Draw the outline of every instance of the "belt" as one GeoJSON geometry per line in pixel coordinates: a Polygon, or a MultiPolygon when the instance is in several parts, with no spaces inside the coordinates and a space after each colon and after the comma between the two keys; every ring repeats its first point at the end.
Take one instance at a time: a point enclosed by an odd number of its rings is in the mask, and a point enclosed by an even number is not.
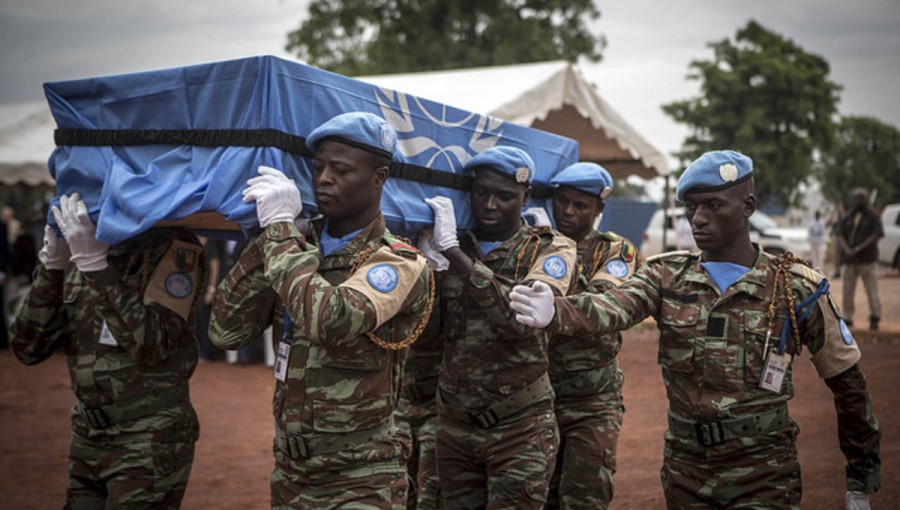
{"type": "Polygon", "coordinates": [[[403,389],[403,393],[412,403],[418,403],[432,400],[436,396],[438,385],[438,377],[434,376],[405,385],[403,389]]]}
{"type": "Polygon", "coordinates": [[[443,401],[439,390],[437,396],[439,407],[439,412],[460,421],[468,422],[485,429],[494,427],[503,419],[542,400],[547,396],[552,394],[552,388],[548,374],[544,373],[541,377],[529,384],[521,390],[492,405],[485,410],[475,411],[447,406],[443,401]]]}
{"type": "Polygon", "coordinates": [[[668,427],[670,432],[678,436],[695,440],[702,446],[715,446],[731,439],[756,436],[784,429],[791,423],[786,404],[775,409],[764,413],[737,419],[709,422],[695,422],[683,419],[668,411],[668,427]]]}
{"type": "Polygon", "coordinates": [[[89,407],[80,402],[76,406],[76,411],[84,417],[93,428],[102,429],[120,423],[155,414],[161,410],[185,403],[190,402],[188,383],[183,383],[178,385],[155,391],[149,392],[119,401],[111,405],[102,407],[89,407]]]}
{"type": "Polygon", "coordinates": [[[316,438],[307,438],[300,434],[289,434],[276,426],[275,444],[277,448],[286,454],[293,460],[301,460],[316,456],[340,452],[353,446],[370,443],[376,436],[389,434],[394,428],[393,417],[386,422],[375,427],[339,435],[335,434],[316,438]]]}

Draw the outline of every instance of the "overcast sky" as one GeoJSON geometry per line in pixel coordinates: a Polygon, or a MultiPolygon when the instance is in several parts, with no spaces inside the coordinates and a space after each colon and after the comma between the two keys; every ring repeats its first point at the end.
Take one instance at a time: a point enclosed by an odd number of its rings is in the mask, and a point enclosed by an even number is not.
{"type": "MultiPolygon", "coordinates": [[[[711,58],[707,43],[732,37],[751,18],[831,62],[831,79],[844,87],[838,109],[845,115],[870,115],[900,128],[900,0],[758,0],[751,2],[732,0],[597,0],[602,16],[596,27],[609,40],[602,64],[583,66],[585,76],[597,83],[598,91],[653,144],[668,154],[678,149],[687,131],[660,111],[661,104],[698,95],[698,83],[685,80],[690,60],[711,58]]],[[[283,49],[287,32],[299,26],[309,0],[159,0],[139,2],[128,0],[2,0],[0,12],[0,103],[42,99],[42,82],[148,70],[265,54],[291,58],[283,49]]]]}

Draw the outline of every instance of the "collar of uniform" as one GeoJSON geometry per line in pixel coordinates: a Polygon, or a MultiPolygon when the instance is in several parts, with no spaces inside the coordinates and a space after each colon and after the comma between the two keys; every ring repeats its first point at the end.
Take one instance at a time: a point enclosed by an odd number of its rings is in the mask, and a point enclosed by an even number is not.
{"type": "Polygon", "coordinates": [[[513,236],[501,242],[499,246],[483,257],[481,255],[477,237],[475,235],[474,230],[468,230],[463,233],[462,239],[460,244],[464,252],[471,257],[477,260],[487,261],[506,257],[508,250],[521,242],[524,237],[530,233],[530,226],[523,220],[521,220],[519,229],[513,236]]]}
{"type": "Polygon", "coordinates": [[[580,252],[587,249],[593,247],[596,240],[601,237],[599,231],[592,228],[582,240],[577,243],[577,250],[580,252]]]}
{"type": "MultiPolygon", "coordinates": [[[[733,284],[729,288],[725,294],[733,294],[741,292],[745,292],[751,295],[759,295],[758,288],[764,288],[767,282],[769,267],[769,256],[765,254],[757,243],[753,243],[756,253],[756,257],[753,264],[747,272],[733,284]]],[[[703,261],[702,256],[695,259],[694,266],[694,270],[690,272],[686,279],[717,289],[715,284],[701,265],[703,261]]]]}
{"type": "MultiPolygon", "coordinates": [[[[367,225],[362,230],[359,234],[349,241],[347,245],[329,256],[333,256],[358,253],[361,249],[372,241],[380,240],[383,236],[386,228],[383,214],[379,212],[379,214],[367,225]]],[[[314,242],[318,245],[322,229],[325,224],[325,220],[321,219],[313,223],[313,231],[315,235],[314,242]]]]}

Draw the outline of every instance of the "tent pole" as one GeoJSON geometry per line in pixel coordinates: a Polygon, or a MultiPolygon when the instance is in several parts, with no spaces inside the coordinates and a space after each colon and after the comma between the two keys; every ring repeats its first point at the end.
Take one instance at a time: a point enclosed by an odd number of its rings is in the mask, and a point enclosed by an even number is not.
{"type": "Polygon", "coordinates": [[[663,218],[662,251],[667,251],[666,248],[668,244],[667,240],[669,228],[668,213],[671,207],[670,176],[668,173],[665,177],[664,198],[663,204],[664,214],[663,218]]]}

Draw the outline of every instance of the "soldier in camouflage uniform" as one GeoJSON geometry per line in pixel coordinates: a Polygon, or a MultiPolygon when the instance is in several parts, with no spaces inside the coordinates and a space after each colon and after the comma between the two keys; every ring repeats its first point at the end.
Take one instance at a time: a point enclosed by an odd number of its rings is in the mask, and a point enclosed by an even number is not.
{"type": "MultiPolygon", "coordinates": [[[[408,465],[408,477],[411,483],[407,510],[433,510],[439,508],[439,481],[438,477],[435,439],[438,417],[436,398],[438,380],[443,348],[440,332],[440,314],[436,311],[425,330],[416,342],[411,346],[405,365],[402,391],[397,416],[400,423],[412,438],[412,452],[408,465]]],[[[436,288],[440,288],[443,272],[434,272],[436,288]]],[[[436,299],[435,306],[440,302],[436,299]]]]}
{"type": "Polygon", "coordinates": [[[61,207],[52,209],[65,241],[47,226],[34,282],[12,329],[12,350],[25,365],[40,363],[57,351],[67,354],[72,387],[78,400],[72,412],[72,437],[68,463],[67,509],[174,509],[180,506],[192,465],[199,426],[189,395],[188,381],[196,366],[198,354],[192,319],[203,267],[202,248],[195,237],[184,229],[154,229],[111,247],[97,240],[84,203],[76,195],[61,197],[61,207]]]}
{"type": "Polygon", "coordinates": [[[559,442],[557,424],[552,411],[553,394],[548,375],[548,335],[518,325],[508,306],[508,293],[516,282],[544,281],[562,295],[567,293],[573,274],[576,255],[573,242],[550,229],[530,227],[521,220],[521,209],[529,197],[534,165],[525,151],[509,147],[492,147],[470,160],[464,168],[476,174],[469,194],[477,228],[458,239],[452,202],[442,196],[426,200],[436,210],[432,249],[425,254],[449,266],[441,289],[442,331],[447,336],[439,381],[439,420],[437,441],[441,496],[443,508],[542,508],[546,501],[547,489],[559,442]]]}
{"type": "Polygon", "coordinates": [[[303,207],[297,187],[279,171],[260,166],[260,176],[250,179],[243,199],[255,202],[262,232],[251,238],[241,257],[220,286],[214,306],[210,333],[212,342],[222,349],[234,349],[258,337],[268,325],[274,324],[276,389],[273,404],[276,429],[274,448],[275,466],[270,478],[272,508],[313,508],[404,509],[407,497],[406,464],[410,451],[409,437],[399,429],[392,418],[398,402],[405,349],[425,328],[433,299],[432,275],[423,256],[386,230],[380,208],[381,193],[396,146],[395,133],[385,121],[372,114],[352,112],[335,117],[311,132],[306,144],[313,153],[313,180],[318,206],[325,219],[315,222],[307,235],[292,223],[303,207]]]}
{"type": "MultiPolygon", "coordinates": [[[[616,361],[622,337],[618,332],[605,335],[553,335],[550,341],[550,376],[556,395],[555,411],[560,430],[561,445],[550,487],[548,508],[607,508],[613,496],[613,477],[616,467],[616,448],[623,417],[622,387],[624,379],[616,361]]],[[[557,186],[553,198],[553,212],[558,230],[577,243],[579,277],[568,293],[573,294],[584,292],[601,293],[619,285],[643,263],[632,242],[611,232],[599,232],[592,226],[604,209],[604,199],[613,188],[613,180],[605,169],[594,163],[575,163],[552,178],[551,185],[557,186]]]]}
{"type": "Polygon", "coordinates": [[[708,152],[691,164],[679,180],[677,194],[684,203],[700,253],[676,252],[649,258],[646,265],[620,287],[602,294],[582,294],[554,301],[551,293],[539,288],[517,287],[510,296],[522,322],[568,335],[596,334],[624,329],[652,315],[660,331],[659,359],[670,405],[661,478],[669,508],[800,508],[801,480],[795,445],[798,428],[788,415],[787,402],[794,394],[790,362],[804,347],[810,351],[814,366],[834,395],[841,449],[847,459],[847,508],[868,510],[868,495],[880,489],[879,428],[858,362],[861,354],[829,293],[826,278],[790,256],[774,257],[750,242],[748,219],[756,209],[750,159],[732,151],[708,152]]]}

